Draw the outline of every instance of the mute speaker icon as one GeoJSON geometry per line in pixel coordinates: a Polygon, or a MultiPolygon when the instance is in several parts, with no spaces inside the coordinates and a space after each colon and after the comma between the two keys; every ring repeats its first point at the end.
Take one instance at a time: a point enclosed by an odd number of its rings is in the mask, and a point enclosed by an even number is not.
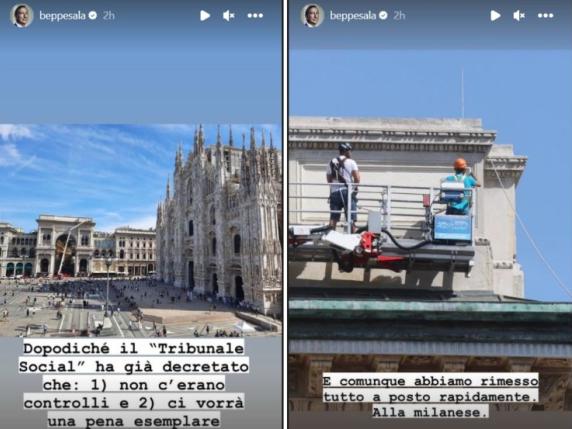
{"type": "Polygon", "coordinates": [[[520,11],[521,10],[515,10],[517,11],[513,12],[513,19],[517,21],[519,21],[525,18],[525,13],[520,11]]]}
{"type": "Polygon", "coordinates": [[[235,17],[235,13],[230,11],[231,10],[227,10],[223,12],[223,19],[228,22],[232,19],[236,18],[235,17]]]}

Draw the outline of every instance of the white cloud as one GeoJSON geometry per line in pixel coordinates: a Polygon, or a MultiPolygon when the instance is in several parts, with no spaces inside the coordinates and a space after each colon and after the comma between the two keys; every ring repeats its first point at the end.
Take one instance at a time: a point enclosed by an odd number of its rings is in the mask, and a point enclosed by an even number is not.
{"type": "Polygon", "coordinates": [[[0,166],[7,166],[14,167],[19,165],[22,161],[22,156],[20,152],[14,143],[7,143],[0,146],[0,166]]]}
{"type": "Polygon", "coordinates": [[[15,141],[25,139],[38,139],[37,133],[32,131],[32,127],[26,125],[0,124],[0,142],[6,142],[0,145],[0,167],[10,167],[10,176],[15,176],[21,169],[37,169],[35,163],[38,157],[34,156],[26,156],[22,153],[20,148],[16,145],[15,141]]]}
{"type": "Polygon", "coordinates": [[[33,134],[30,127],[22,125],[6,124],[0,124],[0,139],[7,141],[11,141],[20,139],[25,138],[32,138],[33,134]]]}

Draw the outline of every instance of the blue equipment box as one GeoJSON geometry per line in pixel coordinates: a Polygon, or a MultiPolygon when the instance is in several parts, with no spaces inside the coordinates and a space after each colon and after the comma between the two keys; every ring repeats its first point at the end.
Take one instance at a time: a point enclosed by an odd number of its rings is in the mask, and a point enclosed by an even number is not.
{"type": "Polygon", "coordinates": [[[441,191],[440,200],[441,203],[455,202],[459,202],[465,198],[465,194],[464,191],[441,191]]]}
{"type": "Polygon", "coordinates": [[[434,216],[434,225],[433,238],[436,240],[441,240],[472,241],[472,220],[471,216],[459,215],[449,215],[443,214],[434,216]]]}

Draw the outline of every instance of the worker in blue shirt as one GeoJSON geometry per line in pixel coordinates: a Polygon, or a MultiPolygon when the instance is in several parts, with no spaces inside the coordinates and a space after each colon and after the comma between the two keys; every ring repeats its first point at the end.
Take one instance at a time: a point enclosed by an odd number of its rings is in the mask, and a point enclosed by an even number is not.
{"type": "MultiPolygon", "coordinates": [[[[463,182],[466,189],[480,187],[481,185],[472,174],[468,168],[466,160],[462,158],[458,158],[454,163],[455,174],[446,178],[446,181],[463,182]]],[[[446,213],[453,215],[468,215],[470,212],[472,192],[470,191],[465,191],[463,200],[455,202],[451,202],[448,204],[446,213]]]]}

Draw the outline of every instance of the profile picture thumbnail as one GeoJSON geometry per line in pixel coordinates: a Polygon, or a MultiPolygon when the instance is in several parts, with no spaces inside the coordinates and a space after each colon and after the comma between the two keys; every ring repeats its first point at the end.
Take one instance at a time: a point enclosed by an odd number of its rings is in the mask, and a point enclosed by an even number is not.
{"type": "Polygon", "coordinates": [[[33,20],[33,10],[29,5],[20,3],[12,7],[11,12],[10,18],[13,25],[18,28],[25,28],[30,26],[33,20]]]}
{"type": "Polygon", "coordinates": [[[302,22],[305,26],[309,28],[313,28],[317,27],[321,25],[324,19],[324,12],[321,6],[317,4],[309,4],[304,6],[301,13],[301,18],[302,22]]]}

